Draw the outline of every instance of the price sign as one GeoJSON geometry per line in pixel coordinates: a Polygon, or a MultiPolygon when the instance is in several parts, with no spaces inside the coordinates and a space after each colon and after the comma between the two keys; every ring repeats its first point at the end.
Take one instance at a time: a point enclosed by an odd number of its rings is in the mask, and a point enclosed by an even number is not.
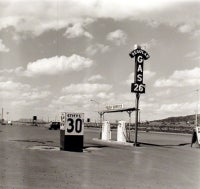
{"type": "Polygon", "coordinates": [[[145,84],[140,83],[142,84],[136,83],[132,83],[131,88],[131,92],[138,93],[145,93],[145,84]]]}
{"type": "Polygon", "coordinates": [[[135,58],[135,78],[134,83],[131,84],[131,92],[136,93],[136,111],[135,128],[135,139],[134,146],[138,146],[137,139],[138,126],[138,122],[139,112],[138,114],[139,107],[139,103],[140,93],[145,93],[145,85],[143,82],[143,76],[144,60],[146,60],[151,57],[150,56],[146,51],[142,50],[140,46],[136,45],[134,50],[130,53],[129,54],[131,58],[135,58]]]}
{"type": "Polygon", "coordinates": [[[84,114],[82,113],[66,113],[66,120],[65,135],[84,135],[84,114]]]}
{"type": "Polygon", "coordinates": [[[142,47],[138,47],[138,48],[134,50],[129,54],[131,58],[135,58],[135,79],[134,83],[131,84],[131,92],[136,93],[145,93],[145,84],[143,84],[143,72],[144,64],[143,66],[144,60],[146,60],[150,57],[148,53],[145,51],[140,48],[142,47]]]}

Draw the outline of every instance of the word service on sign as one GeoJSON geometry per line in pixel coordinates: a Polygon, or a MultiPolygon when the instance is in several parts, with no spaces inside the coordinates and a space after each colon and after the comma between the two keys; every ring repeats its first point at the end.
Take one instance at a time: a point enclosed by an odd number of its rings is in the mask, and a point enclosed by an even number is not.
{"type": "Polygon", "coordinates": [[[119,104],[115,105],[107,105],[106,108],[108,110],[115,110],[122,109],[123,108],[123,104],[119,104]]]}
{"type": "Polygon", "coordinates": [[[142,48],[138,46],[137,49],[134,50],[129,54],[131,58],[134,58],[135,56],[135,80],[133,84],[132,82],[131,88],[131,92],[138,93],[145,93],[145,84],[143,82],[143,72],[144,64],[143,66],[144,60],[146,60],[150,57],[148,53],[145,51],[141,49],[142,48]]]}

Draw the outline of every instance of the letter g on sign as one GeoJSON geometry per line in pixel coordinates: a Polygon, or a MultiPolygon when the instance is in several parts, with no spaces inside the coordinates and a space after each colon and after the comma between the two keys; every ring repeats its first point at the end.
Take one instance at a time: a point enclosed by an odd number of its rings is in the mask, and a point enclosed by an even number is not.
{"type": "Polygon", "coordinates": [[[143,63],[144,60],[142,56],[140,54],[137,58],[137,62],[139,63],[143,63]]]}

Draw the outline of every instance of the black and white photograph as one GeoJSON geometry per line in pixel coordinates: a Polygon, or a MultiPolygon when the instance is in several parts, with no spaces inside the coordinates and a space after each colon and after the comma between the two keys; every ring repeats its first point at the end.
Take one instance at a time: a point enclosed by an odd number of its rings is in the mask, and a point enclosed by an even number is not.
{"type": "Polygon", "coordinates": [[[0,189],[200,189],[200,184],[200,8],[200,0],[70,0],[0,0],[0,189]]]}

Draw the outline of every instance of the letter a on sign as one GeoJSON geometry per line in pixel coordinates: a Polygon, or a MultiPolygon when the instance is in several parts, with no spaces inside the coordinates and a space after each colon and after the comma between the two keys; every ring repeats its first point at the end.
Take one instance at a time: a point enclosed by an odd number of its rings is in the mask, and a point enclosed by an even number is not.
{"type": "Polygon", "coordinates": [[[143,72],[142,65],[140,63],[138,66],[137,72],[143,72]]]}
{"type": "Polygon", "coordinates": [[[142,50],[140,46],[136,46],[138,47],[129,54],[131,58],[135,58],[135,80],[133,84],[132,82],[131,91],[131,92],[138,93],[145,93],[145,84],[143,84],[143,74],[144,60],[146,60],[150,57],[148,53],[146,51],[142,50]]]}

